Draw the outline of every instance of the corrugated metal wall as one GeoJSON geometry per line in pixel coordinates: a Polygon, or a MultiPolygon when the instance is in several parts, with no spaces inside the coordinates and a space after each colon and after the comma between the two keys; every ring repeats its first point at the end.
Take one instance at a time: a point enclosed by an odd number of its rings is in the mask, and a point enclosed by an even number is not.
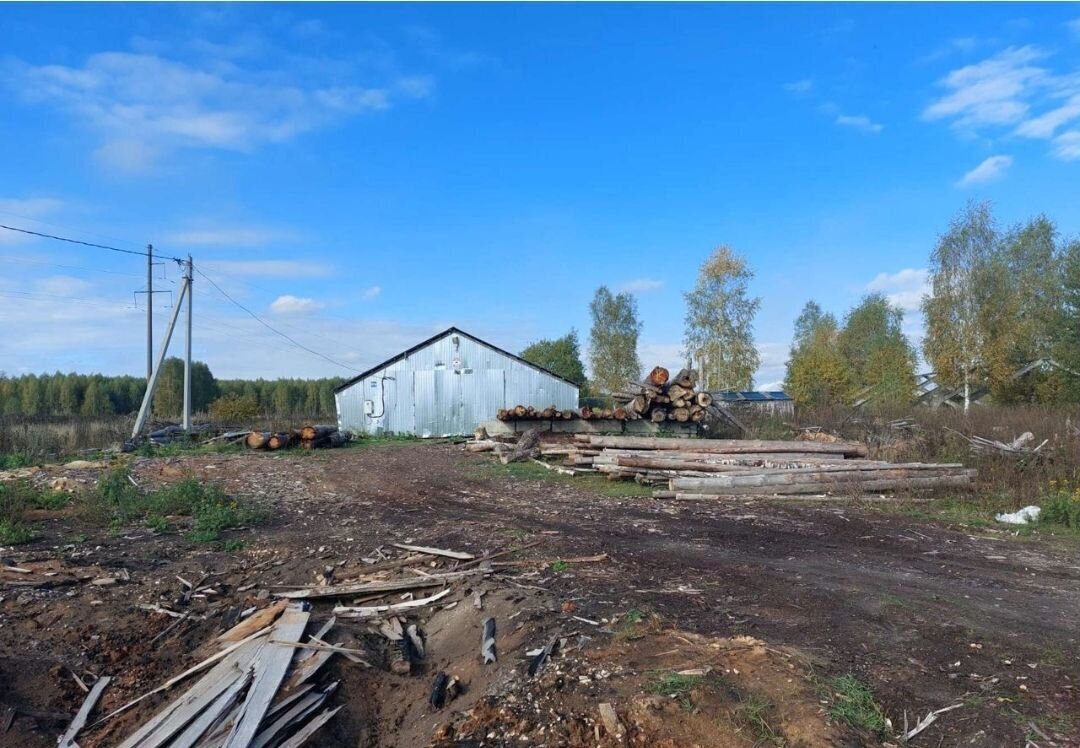
{"type": "Polygon", "coordinates": [[[579,390],[573,385],[458,333],[451,332],[407,357],[372,373],[336,394],[339,427],[361,433],[413,434],[426,437],[468,434],[481,422],[495,418],[498,409],[520,404],[540,408],[553,405],[560,409],[577,408],[579,390]],[[373,415],[364,415],[364,400],[373,401],[373,415]]]}

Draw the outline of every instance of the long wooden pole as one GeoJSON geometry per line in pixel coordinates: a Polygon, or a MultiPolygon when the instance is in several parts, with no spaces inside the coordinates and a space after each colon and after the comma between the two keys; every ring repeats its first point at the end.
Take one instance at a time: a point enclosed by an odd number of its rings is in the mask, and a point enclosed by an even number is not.
{"type": "Polygon", "coordinates": [[[142,430],[148,417],[156,388],[159,380],[163,364],[177,319],[184,300],[188,292],[189,285],[186,276],[183,281],[159,350],[157,361],[148,383],[132,433],[133,438],[138,436],[142,430]]]}

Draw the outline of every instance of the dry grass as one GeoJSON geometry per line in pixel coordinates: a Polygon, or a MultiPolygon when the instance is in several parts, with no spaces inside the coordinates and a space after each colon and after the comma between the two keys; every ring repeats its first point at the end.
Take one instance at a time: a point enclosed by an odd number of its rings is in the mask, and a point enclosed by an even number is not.
{"type": "Polygon", "coordinates": [[[1080,483],[1080,406],[973,406],[968,415],[951,408],[935,410],[918,408],[890,411],[853,411],[849,408],[801,409],[794,420],[762,419],[754,422],[752,436],[759,438],[782,438],[795,435],[803,428],[818,427],[827,432],[868,444],[871,457],[898,462],[936,462],[959,463],[979,469],[979,476],[975,491],[963,499],[983,504],[987,510],[1032,503],[1061,486],[1074,486],[1080,483]],[[962,433],[1008,442],[1025,432],[1031,432],[1035,438],[1032,447],[1046,439],[1042,459],[1024,464],[1014,459],[995,455],[972,455],[962,433]],[[898,418],[914,422],[912,428],[894,429],[888,424],[898,418]]]}
{"type": "Polygon", "coordinates": [[[14,455],[29,461],[71,454],[82,450],[107,447],[120,444],[129,436],[133,425],[133,418],[125,416],[101,417],[57,417],[0,417],[0,455],[14,455]]]}

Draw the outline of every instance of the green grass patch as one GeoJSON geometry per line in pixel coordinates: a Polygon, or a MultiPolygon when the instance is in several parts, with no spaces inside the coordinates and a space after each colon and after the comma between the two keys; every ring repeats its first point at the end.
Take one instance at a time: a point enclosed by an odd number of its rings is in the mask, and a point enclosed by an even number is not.
{"type": "Polygon", "coordinates": [[[0,470],[12,470],[24,467],[30,467],[34,462],[26,455],[15,453],[4,453],[0,452],[0,470]]]}
{"type": "Polygon", "coordinates": [[[551,571],[558,573],[563,573],[568,571],[573,567],[567,562],[560,559],[551,562],[550,567],[551,571]]]}
{"type": "Polygon", "coordinates": [[[131,482],[126,471],[118,468],[103,475],[95,491],[89,492],[81,498],[81,508],[87,518],[100,524],[121,526],[140,521],[156,532],[166,532],[169,528],[168,515],[190,516],[194,522],[188,536],[193,542],[206,543],[216,541],[223,531],[257,519],[257,514],[250,507],[227,496],[218,484],[207,484],[192,478],[187,478],[151,491],[142,490],[131,482]]]}
{"type": "Polygon", "coordinates": [[[1041,511],[1039,519],[1039,525],[1048,525],[1080,532],[1080,495],[1075,491],[1071,493],[1059,492],[1046,496],[1041,504],[1041,511]]]}
{"type": "Polygon", "coordinates": [[[886,718],[882,709],[875,699],[872,690],[852,674],[846,674],[829,679],[825,685],[829,702],[827,711],[831,718],[852,728],[879,736],[884,736],[886,728],[886,718]]]}
{"type": "Polygon", "coordinates": [[[25,520],[25,512],[38,509],[55,510],[67,506],[72,500],[71,495],[64,492],[38,488],[27,481],[0,481],[0,544],[11,545],[29,542],[38,535],[25,520]]]}
{"type": "Polygon", "coordinates": [[[28,542],[36,538],[37,534],[33,529],[20,521],[5,518],[0,520],[0,545],[16,545],[28,542]]]}
{"type": "Polygon", "coordinates": [[[693,705],[690,697],[693,690],[705,685],[706,680],[704,676],[692,675],[683,675],[675,673],[660,676],[649,685],[649,692],[655,695],[667,696],[677,701],[682,709],[689,711],[693,705]]]}
{"type": "Polygon", "coordinates": [[[770,717],[773,711],[773,705],[768,701],[756,695],[751,695],[743,700],[735,709],[733,716],[735,723],[743,727],[752,733],[755,739],[755,745],[764,745],[783,746],[785,742],[782,735],[771,725],[770,717]]]}

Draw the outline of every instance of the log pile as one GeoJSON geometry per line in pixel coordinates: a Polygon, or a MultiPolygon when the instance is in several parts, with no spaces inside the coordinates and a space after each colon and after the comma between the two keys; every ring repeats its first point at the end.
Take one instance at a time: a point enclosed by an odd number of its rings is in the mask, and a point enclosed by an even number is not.
{"type": "Polygon", "coordinates": [[[612,417],[628,420],[646,419],[654,423],[661,423],[665,421],[686,422],[700,422],[708,419],[713,403],[711,395],[704,391],[697,391],[698,373],[692,369],[682,369],[673,378],[665,367],[656,366],[640,384],[628,384],[624,391],[612,393],[613,397],[618,405],[612,417]]]}
{"type": "Polygon", "coordinates": [[[608,436],[578,434],[572,443],[541,445],[541,456],[561,459],[577,471],[590,470],[604,474],[611,480],[631,480],[656,487],[655,498],[706,499],[724,496],[844,493],[914,489],[961,488],[970,486],[977,473],[958,464],[894,463],[868,459],[865,445],[853,442],[734,440],[706,440],[681,438],[608,436]]]}
{"type": "Polygon", "coordinates": [[[536,420],[570,420],[578,415],[573,409],[560,410],[553,405],[539,410],[532,406],[519,405],[510,408],[497,410],[497,419],[501,421],[536,420]]]}
{"type": "Polygon", "coordinates": [[[307,449],[335,448],[344,446],[352,440],[351,432],[339,430],[337,426],[319,425],[308,425],[291,431],[277,432],[267,432],[251,431],[244,439],[246,445],[249,449],[275,451],[292,447],[299,447],[307,449]]]}

